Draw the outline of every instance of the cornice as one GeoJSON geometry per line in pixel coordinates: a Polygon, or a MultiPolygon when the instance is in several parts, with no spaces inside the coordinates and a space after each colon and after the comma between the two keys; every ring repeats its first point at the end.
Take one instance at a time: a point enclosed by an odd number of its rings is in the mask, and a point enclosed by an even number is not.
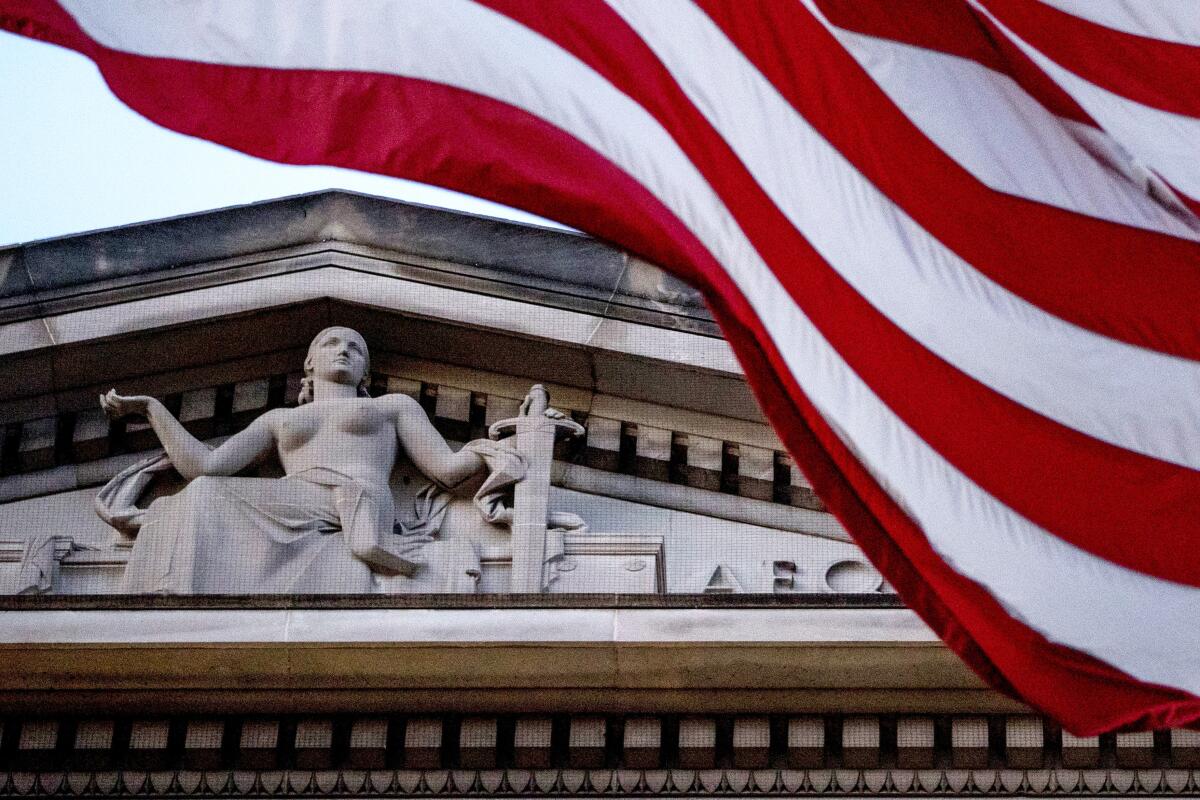
{"type": "Polygon", "coordinates": [[[540,292],[547,298],[570,298],[653,309],[707,326],[710,335],[716,331],[696,292],[652,266],[583,234],[522,224],[339,191],[330,191],[0,248],[0,323],[119,300],[133,291],[152,294],[236,278],[239,270],[305,269],[305,261],[326,253],[350,256],[347,268],[390,272],[400,276],[458,284],[474,281],[473,289],[509,292],[527,290],[535,303],[540,292]]]}

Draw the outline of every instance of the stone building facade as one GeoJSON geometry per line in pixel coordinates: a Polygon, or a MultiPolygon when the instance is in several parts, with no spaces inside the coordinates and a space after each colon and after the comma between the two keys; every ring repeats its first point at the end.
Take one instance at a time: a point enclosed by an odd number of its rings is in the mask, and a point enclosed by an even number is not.
{"type": "MultiPolygon", "coordinates": [[[[584,236],[331,191],[0,250],[0,795],[633,796],[696,794],[1014,795],[1196,793],[1200,734],[1178,731],[1078,739],[979,682],[902,604],[812,492],[757,409],[733,358],[695,292],[647,264],[584,236]],[[360,333],[371,353],[363,393],[414,414],[456,453],[475,446],[484,464],[472,481],[447,488],[402,447],[388,484],[388,531],[373,531],[389,557],[374,560],[349,544],[344,481],[329,489],[341,499],[303,547],[270,500],[288,468],[284,450],[218,482],[182,523],[181,500],[200,491],[161,455],[160,438],[142,416],[108,417],[96,399],[109,389],[156,398],[190,436],[213,447],[270,419],[293,424],[314,336],[330,327],[360,333]],[[233,501],[271,517],[259,558],[245,530],[210,530],[233,501]],[[176,576],[189,580],[131,592],[130,573],[149,567],[176,576]],[[261,561],[301,562],[311,556],[326,570],[319,582],[261,561]],[[220,561],[225,533],[241,548],[234,562],[220,561]],[[170,537],[170,567],[149,537],[170,537]],[[342,591],[338,569],[367,578],[342,591]]],[[[317,401],[308,412],[330,415],[347,449],[364,446],[360,423],[317,401]]]]}

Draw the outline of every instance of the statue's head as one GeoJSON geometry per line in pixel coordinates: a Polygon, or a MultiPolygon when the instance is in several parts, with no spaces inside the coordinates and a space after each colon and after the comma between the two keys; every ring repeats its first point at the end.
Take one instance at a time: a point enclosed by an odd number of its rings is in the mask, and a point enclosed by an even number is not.
{"type": "Polygon", "coordinates": [[[362,397],[369,397],[370,367],[369,353],[365,340],[358,332],[346,327],[333,326],[320,331],[310,343],[304,364],[304,375],[297,401],[300,405],[313,401],[313,380],[318,377],[331,382],[357,386],[357,394],[362,397]]]}

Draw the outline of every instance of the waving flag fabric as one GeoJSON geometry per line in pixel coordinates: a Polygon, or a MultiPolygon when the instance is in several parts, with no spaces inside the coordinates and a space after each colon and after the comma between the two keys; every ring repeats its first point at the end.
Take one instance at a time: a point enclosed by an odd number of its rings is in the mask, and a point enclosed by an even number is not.
{"type": "Polygon", "coordinates": [[[659,262],[703,289],[771,419],[815,487],[905,599],[981,676],[1086,734],[1112,729],[1188,724],[1200,717],[1200,209],[1200,16],[1190,4],[1151,0],[776,0],[751,6],[737,0],[368,0],[359,3],[196,0],[190,3],[0,0],[3,28],[76,49],[93,59],[121,100],[159,124],[280,162],[333,164],[440,184],[562,220],[659,262]]]}

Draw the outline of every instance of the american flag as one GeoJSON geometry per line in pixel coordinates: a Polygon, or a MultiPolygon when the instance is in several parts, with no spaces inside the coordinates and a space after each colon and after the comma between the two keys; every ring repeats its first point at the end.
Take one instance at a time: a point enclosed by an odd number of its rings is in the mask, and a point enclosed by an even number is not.
{"type": "Polygon", "coordinates": [[[0,0],[2,27],[86,53],[125,103],[161,125],[276,161],[338,165],[443,185],[561,220],[652,259],[702,288],[774,424],[815,487],[906,601],[982,676],[1081,733],[1187,724],[1200,718],[1200,153],[1200,14],[1193,3],[1147,0],[507,0],[226,1],[89,3],[82,0],[0,0]]]}

